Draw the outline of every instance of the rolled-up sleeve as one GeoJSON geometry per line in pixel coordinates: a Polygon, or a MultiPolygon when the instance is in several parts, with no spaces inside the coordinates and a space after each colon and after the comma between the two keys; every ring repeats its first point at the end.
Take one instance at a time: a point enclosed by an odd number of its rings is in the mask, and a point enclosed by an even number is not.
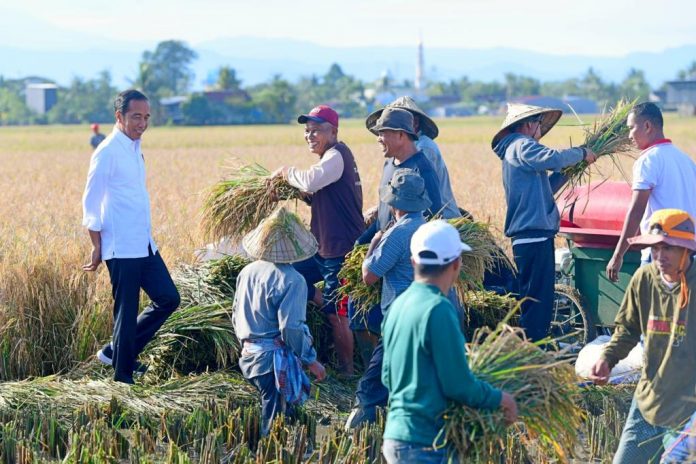
{"type": "Polygon", "coordinates": [[[95,152],[91,160],[85,188],[82,199],[83,207],[83,219],[82,224],[88,229],[94,231],[101,231],[102,227],[101,212],[102,204],[106,189],[109,167],[109,159],[107,150],[95,152]]]}
{"type": "Polygon", "coordinates": [[[316,360],[316,352],[312,346],[313,340],[305,322],[306,318],[307,288],[302,278],[300,278],[289,283],[279,305],[278,314],[279,328],[283,342],[289,347],[305,366],[312,363],[316,360]]]}
{"type": "Polygon", "coordinates": [[[318,163],[313,165],[308,170],[302,170],[292,167],[288,168],[287,178],[288,182],[293,186],[305,192],[314,193],[327,186],[339,180],[343,174],[344,164],[343,159],[339,151],[333,148],[326,152],[318,163]]]}

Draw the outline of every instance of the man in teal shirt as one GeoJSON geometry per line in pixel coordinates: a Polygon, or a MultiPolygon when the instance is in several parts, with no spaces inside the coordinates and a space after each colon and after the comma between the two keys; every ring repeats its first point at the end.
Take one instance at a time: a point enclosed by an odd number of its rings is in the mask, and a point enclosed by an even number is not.
{"type": "Polygon", "coordinates": [[[461,264],[461,253],[472,249],[461,241],[455,228],[443,220],[434,220],[420,227],[412,237],[410,248],[415,277],[414,283],[393,302],[383,324],[384,355],[382,373],[382,381],[389,391],[389,406],[384,435],[383,453],[388,463],[407,462],[447,462],[449,449],[433,447],[434,442],[444,423],[442,415],[452,400],[474,408],[491,409],[502,408],[508,423],[515,422],[517,415],[517,406],[513,397],[476,378],[469,369],[466,357],[464,336],[461,332],[456,310],[446,296],[459,275],[461,264]]]}

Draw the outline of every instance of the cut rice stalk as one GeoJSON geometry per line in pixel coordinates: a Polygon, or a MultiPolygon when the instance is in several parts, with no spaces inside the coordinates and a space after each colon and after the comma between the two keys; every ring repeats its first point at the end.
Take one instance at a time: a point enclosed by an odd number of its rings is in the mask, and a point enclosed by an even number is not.
{"type": "MultiPolygon", "coordinates": [[[[622,154],[630,154],[636,150],[629,136],[629,130],[626,122],[628,116],[637,101],[620,100],[610,111],[603,114],[590,128],[585,130],[585,140],[582,146],[589,148],[600,158],[610,156],[615,166],[620,167],[615,157],[622,154]]],[[[561,172],[568,177],[568,182],[561,192],[570,191],[577,186],[589,183],[591,175],[590,165],[584,160],[576,164],[565,168],[561,172]]]]}
{"type": "Polygon", "coordinates": [[[365,314],[374,306],[380,303],[381,293],[381,279],[376,285],[368,286],[362,281],[362,265],[368,249],[368,245],[358,245],[347,254],[342,268],[338,275],[339,279],[342,283],[338,290],[339,297],[350,296],[357,314],[365,314]]]}
{"type": "Polygon", "coordinates": [[[202,226],[206,234],[217,240],[227,237],[233,240],[237,240],[255,227],[272,212],[279,201],[297,199],[301,198],[301,191],[293,187],[282,177],[270,177],[270,171],[257,164],[241,167],[230,174],[229,179],[218,182],[211,188],[204,204],[202,226]]]}
{"type": "Polygon", "coordinates": [[[515,396],[518,408],[518,421],[513,430],[506,429],[502,410],[490,410],[476,409],[461,404],[453,405],[445,412],[445,423],[440,436],[446,445],[452,445],[463,462],[498,463],[509,432],[516,433],[523,446],[532,446],[543,450],[544,455],[562,462],[568,462],[578,441],[578,434],[584,418],[584,411],[578,406],[580,393],[573,367],[565,361],[566,355],[562,352],[544,351],[538,345],[549,340],[533,343],[526,340],[521,330],[500,324],[495,331],[484,329],[478,331],[472,344],[468,348],[469,366],[477,378],[515,396]]]}

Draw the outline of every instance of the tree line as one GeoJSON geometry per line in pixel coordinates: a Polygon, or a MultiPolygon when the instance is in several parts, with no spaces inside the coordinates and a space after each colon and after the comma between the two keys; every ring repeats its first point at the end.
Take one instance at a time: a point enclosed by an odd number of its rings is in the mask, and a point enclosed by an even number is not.
{"type": "MultiPolygon", "coordinates": [[[[156,123],[175,122],[192,125],[266,123],[285,123],[319,103],[331,103],[345,117],[363,117],[375,104],[375,99],[381,92],[398,91],[414,88],[411,81],[396,82],[386,74],[373,82],[364,82],[345,73],[338,64],[332,64],[325,74],[304,76],[294,83],[277,74],[265,83],[245,86],[231,66],[223,66],[218,69],[216,82],[205,91],[191,92],[194,76],[191,65],[197,58],[197,53],[180,40],[161,41],[154,50],[143,52],[132,86],[143,90],[150,98],[156,123]],[[176,105],[180,114],[175,115],[159,102],[175,96],[185,96],[185,100],[176,105]],[[217,98],[210,98],[210,92],[217,92],[217,98]]],[[[542,95],[562,98],[566,96],[584,97],[596,101],[600,107],[623,98],[646,100],[652,90],[642,70],[630,69],[620,83],[606,81],[591,67],[582,76],[558,81],[545,81],[513,73],[506,73],[501,81],[471,80],[465,76],[445,82],[428,82],[423,92],[430,100],[423,103],[426,110],[441,101],[455,102],[475,110],[484,106],[494,106],[512,98],[529,95],[542,95]]],[[[74,78],[68,86],[58,88],[58,103],[45,114],[36,114],[27,107],[24,97],[26,82],[51,82],[48,78],[35,77],[13,80],[0,78],[0,125],[31,124],[79,124],[93,122],[111,122],[113,118],[112,100],[119,90],[114,87],[109,72],[103,71],[94,79],[74,78]]],[[[678,73],[677,79],[696,78],[696,60],[678,73]]]]}

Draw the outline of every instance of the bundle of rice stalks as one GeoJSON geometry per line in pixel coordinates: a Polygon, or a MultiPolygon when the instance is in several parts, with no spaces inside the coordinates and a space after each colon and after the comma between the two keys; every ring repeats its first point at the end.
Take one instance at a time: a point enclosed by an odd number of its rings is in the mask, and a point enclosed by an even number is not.
{"type": "MultiPolygon", "coordinates": [[[[615,155],[630,153],[634,150],[634,146],[629,137],[629,130],[626,124],[627,117],[637,101],[628,102],[621,99],[612,110],[601,115],[591,128],[585,130],[585,140],[582,146],[589,148],[599,157],[610,156],[615,166],[620,170],[622,169],[615,159],[615,155]]],[[[568,184],[569,188],[589,182],[590,174],[588,162],[582,161],[575,165],[564,168],[561,172],[569,178],[568,184]]]]}
{"type": "Polygon", "coordinates": [[[348,296],[352,298],[355,309],[357,314],[366,313],[374,306],[380,303],[381,295],[381,282],[371,286],[366,286],[362,279],[362,264],[366,256],[368,245],[358,245],[347,254],[342,268],[338,275],[339,279],[342,279],[343,283],[338,290],[340,297],[348,296]]]}
{"type": "Polygon", "coordinates": [[[448,220],[459,232],[461,241],[470,246],[472,250],[462,254],[462,264],[459,280],[453,284],[459,300],[466,304],[467,291],[481,288],[483,283],[484,275],[487,270],[493,270],[497,263],[504,263],[511,267],[508,259],[502,249],[498,246],[492,233],[490,224],[476,221],[462,217],[448,220]]]}
{"type": "Polygon", "coordinates": [[[237,255],[230,255],[222,258],[192,265],[182,265],[173,273],[172,277],[179,291],[181,298],[181,307],[216,304],[233,300],[237,277],[243,268],[252,261],[237,255]]]}
{"type": "Polygon", "coordinates": [[[173,373],[186,374],[193,372],[199,373],[209,369],[213,370],[233,365],[237,359],[239,347],[232,323],[229,306],[215,305],[182,308],[174,312],[163,325],[151,342],[147,345],[143,354],[150,366],[147,376],[161,379],[170,377],[173,373]]]}
{"type": "MultiPolygon", "coordinates": [[[[551,459],[566,463],[571,456],[578,441],[577,433],[583,423],[584,413],[577,405],[580,393],[573,367],[565,361],[563,353],[542,350],[539,346],[524,339],[521,331],[501,323],[495,331],[485,329],[478,331],[472,344],[468,348],[469,363],[472,371],[477,377],[513,395],[517,401],[519,422],[512,431],[519,435],[520,442],[527,446],[538,447],[551,459]]],[[[459,404],[451,407],[445,412],[445,425],[442,431],[445,443],[454,447],[462,461],[498,463],[509,431],[505,428],[502,410],[478,410],[459,404]]]]}
{"type": "MultiPolygon", "coordinates": [[[[466,302],[465,308],[466,324],[466,328],[465,335],[468,340],[472,339],[476,329],[486,327],[493,329],[509,315],[519,304],[519,300],[511,294],[504,295],[500,295],[495,292],[487,290],[472,290],[466,292],[464,297],[466,302]]],[[[511,321],[516,326],[516,314],[511,321]]]]}
{"type": "Polygon", "coordinates": [[[255,227],[272,212],[278,202],[283,200],[300,199],[300,191],[290,185],[281,177],[270,178],[270,171],[257,164],[240,167],[231,173],[230,178],[219,182],[212,187],[204,204],[202,226],[205,232],[214,239],[221,239],[225,237],[235,240],[240,238],[255,227]]]}

